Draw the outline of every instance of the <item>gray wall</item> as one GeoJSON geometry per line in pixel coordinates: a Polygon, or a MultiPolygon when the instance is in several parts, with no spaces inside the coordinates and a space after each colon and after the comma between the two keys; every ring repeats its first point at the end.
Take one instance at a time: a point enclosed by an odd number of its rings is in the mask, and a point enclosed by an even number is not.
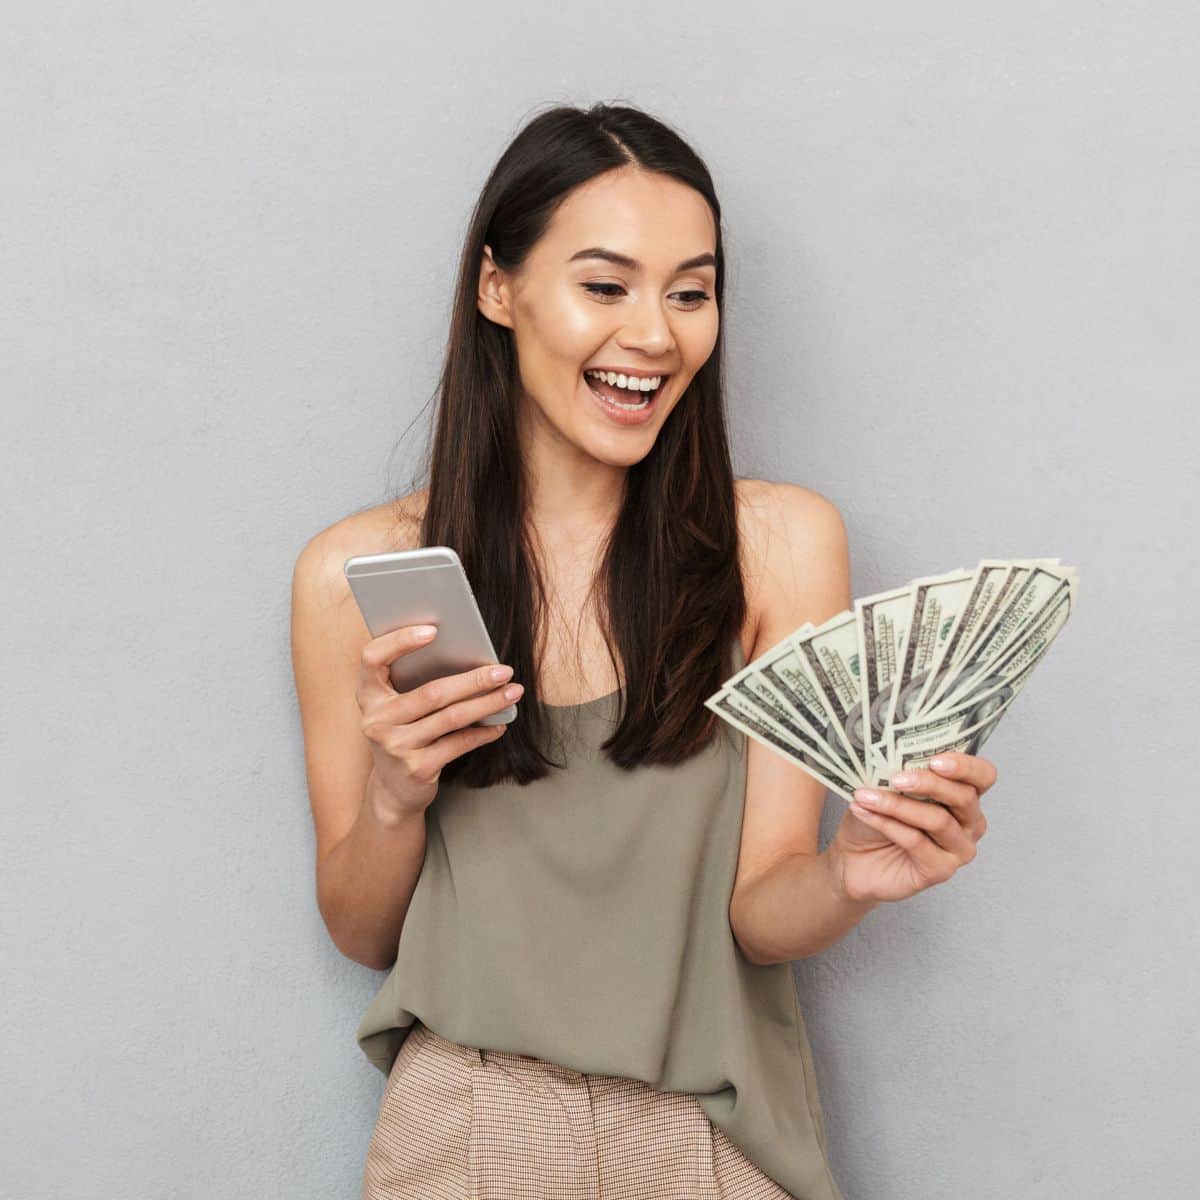
{"type": "Polygon", "coordinates": [[[841,505],[851,531],[855,595],[992,556],[1055,555],[1081,569],[1080,608],[987,749],[1001,770],[978,859],[946,885],[876,911],[844,941],[796,968],[828,1115],[835,1171],[848,1199],[1193,1195],[1197,1088],[1196,791],[1190,766],[1197,622],[1183,603],[1200,589],[1191,525],[1196,457],[1200,19],[1184,4],[959,4],[610,6],[585,11],[526,1],[516,7],[267,4],[6,6],[2,54],[4,431],[0,477],[8,600],[0,713],[5,991],[2,1192],[16,1198],[355,1196],[383,1081],[352,1042],[357,1019],[382,977],[339,956],[315,910],[311,828],[288,651],[289,571],[304,540],[343,514],[380,501],[411,469],[416,434],[399,439],[432,391],[460,240],[479,184],[514,131],[544,101],[632,100],[677,124],[709,160],[726,208],[731,264],[726,310],[738,474],[805,482],[841,505]]]}

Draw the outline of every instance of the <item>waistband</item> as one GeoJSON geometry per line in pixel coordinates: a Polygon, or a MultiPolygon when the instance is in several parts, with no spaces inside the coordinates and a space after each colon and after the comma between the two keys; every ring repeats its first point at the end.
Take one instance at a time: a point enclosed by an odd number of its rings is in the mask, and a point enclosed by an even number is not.
{"type": "MultiPolygon", "coordinates": [[[[551,1075],[576,1082],[584,1082],[588,1077],[585,1073],[535,1057],[502,1050],[473,1046],[446,1039],[417,1018],[408,1036],[429,1043],[443,1054],[456,1058],[469,1065],[481,1065],[492,1061],[514,1071],[540,1075],[551,1075]]],[[[592,1079],[608,1077],[592,1075],[592,1079]]]]}

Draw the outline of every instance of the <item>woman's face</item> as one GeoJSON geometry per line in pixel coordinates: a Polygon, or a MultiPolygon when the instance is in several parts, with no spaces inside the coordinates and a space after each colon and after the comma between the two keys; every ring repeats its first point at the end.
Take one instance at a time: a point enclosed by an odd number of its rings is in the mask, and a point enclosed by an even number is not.
{"type": "Polygon", "coordinates": [[[648,454],[661,427],[716,343],[719,319],[714,292],[716,231],[711,211],[700,193],[670,177],[624,166],[594,178],[567,195],[516,276],[499,273],[486,246],[481,266],[478,308],[489,319],[513,329],[521,384],[519,422],[535,438],[568,443],[584,454],[612,466],[629,466],[648,454]],[[666,376],[654,393],[616,389],[616,395],[631,405],[650,395],[649,405],[639,411],[619,408],[600,398],[585,379],[584,371],[601,368],[643,376],[666,376]],[[618,262],[595,255],[597,248],[632,261],[618,262]],[[701,256],[708,261],[680,266],[701,256]]]}

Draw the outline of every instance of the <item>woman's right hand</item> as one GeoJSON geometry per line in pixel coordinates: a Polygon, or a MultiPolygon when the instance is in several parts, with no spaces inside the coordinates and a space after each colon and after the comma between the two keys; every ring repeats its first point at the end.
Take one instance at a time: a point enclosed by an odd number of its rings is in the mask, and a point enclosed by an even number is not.
{"type": "Polygon", "coordinates": [[[404,693],[394,690],[389,671],[391,662],[432,642],[432,638],[417,637],[418,626],[403,626],[366,642],[362,653],[356,697],[362,716],[362,730],[370,743],[374,760],[375,802],[384,807],[379,816],[396,817],[424,811],[437,795],[441,770],[447,762],[479,746],[500,739],[508,725],[473,726],[479,719],[507,708],[517,697],[504,695],[509,685],[524,690],[520,684],[508,685],[512,667],[491,665],[435,679],[404,693]],[[490,672],[499,670],[505,672],[497,681],[490,672]]]}

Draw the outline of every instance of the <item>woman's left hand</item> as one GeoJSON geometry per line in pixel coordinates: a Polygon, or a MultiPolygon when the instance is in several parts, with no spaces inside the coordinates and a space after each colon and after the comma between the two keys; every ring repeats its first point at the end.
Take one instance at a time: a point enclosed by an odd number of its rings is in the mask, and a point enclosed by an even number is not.
{"type": "Polygon", "coordinates": [[[927,768],[910,769],[911,780],[904,779],[899,771],[888,780],[894,790],[859,788],[853,794],[863,802],[879,797],[871,807],[856,813],[856,806],[847,811],[828,849],[843,893],[853,899],[892,901],[906,898],[938,883],[945,882],[976,856],[976,844],[988,829],[979,799],[997,781],[997,767],[987,758],[959,753],[938,756],[927,768]],[[900,793],[929,797],[938,803],[910,798],[900,793]]]}

